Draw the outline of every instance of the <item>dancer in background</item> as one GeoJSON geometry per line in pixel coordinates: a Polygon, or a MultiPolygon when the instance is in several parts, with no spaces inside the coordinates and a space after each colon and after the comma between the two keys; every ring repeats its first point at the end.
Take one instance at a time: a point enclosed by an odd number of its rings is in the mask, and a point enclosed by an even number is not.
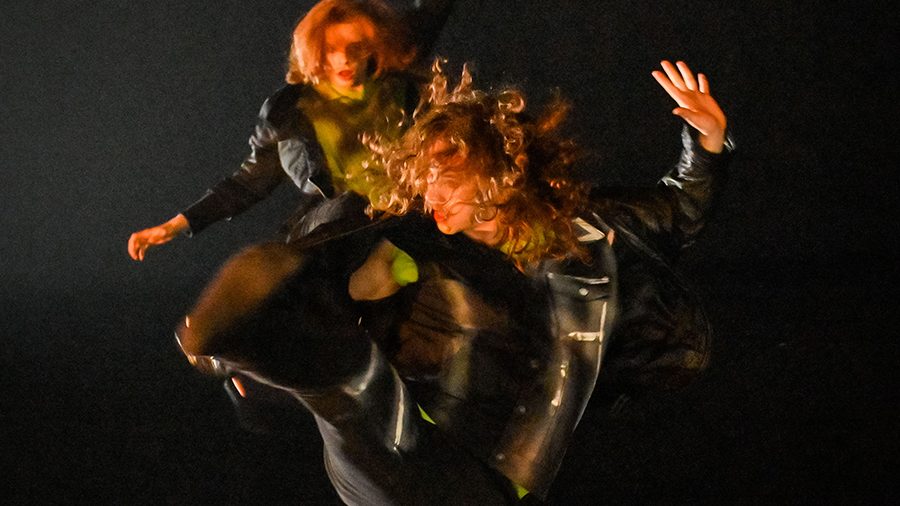
{"type": "MultiPolygon", "coordinates": [[[[220,181],[198,201],[165,223],[133,233],[128,240],[128,254],[141,262],[149,249],[169,242],[180,234],[193,235],[218,221],[236,216],[271,194],[279,186],[290,181],[298,191],[299,203],[280,231],[285,238],[296,239],[326,220],[365,218],[363,211],[369,199],[389,185],[382,168],[370,160],[370,149],[362,142],[365,136],[395,139],[406,125],[418,101],[418,92],[423,80],[409,72],[430,49],[451,10],[452,0],[430,0],[415,3],[416,7],[400,14],[382,0],[320,0],[294,27],[288,61],[287,84],[266,100],[260,111],[256,129],[250,140],[251,151],[238,171],[220,181]],[[341,202],[328,206],[320,205],[342,195],[341,202]]],[[[294,410],[284,408],[286,395],[234,373],[224,384],[243,428],[256,432],[270,432],[291,427],[289,417],[282,416],[294,410]]],[[[398,255],[397,264],[409,263],[406,256],[398,255]]]]}
{"type": "Polygon", "coordinates": [[[284,234],[299,234],[301,218],[317,203],[348,191],[361,196],[364,202],[387,184],[381,168],[368,163],[369,151],[360,140],[364,134],[396,139],[418,100],[418,85],[406,71],[419,55],[427,54],[449,13],[452,2],[448,0],[416,2],[417,7],[401,16],[382,0],[321,0],[301,19],[294,29],[285,86],[266,100],[261,109],[256,129],[250,140],[251,151],[238,171],[218,183],[199,200],[171,219],[159,225],[133,233],[128,240],[128,253],[134,260],[143,261],[149,248],[167,243],[182,233],[190,235],[200,232],[212,223],[238,215],[269,195],[279,185],[291,180],[301,194],[301,203],[283,228],[284,234]]]}

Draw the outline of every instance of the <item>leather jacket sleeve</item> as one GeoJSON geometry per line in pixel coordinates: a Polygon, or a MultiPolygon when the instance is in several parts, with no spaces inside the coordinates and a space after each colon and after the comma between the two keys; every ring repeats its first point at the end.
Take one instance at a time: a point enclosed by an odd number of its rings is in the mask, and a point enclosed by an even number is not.
{"type": "Polygon", "coordinates": [[[642,240],[653,250],[671,259],[675,258],[680,250],[690,245],[704,226],[707,215],[726,179],[726,168],[732,156],[734,144],[730,136],[726,136],[726,142],[722,153],[715,154],[707,151],[698,143],[693,129],[685,127],[682,133],[682,150],[677,164],[652,188],[598,188],[591,193],[591,199],[600,217],[608,222],[616,232],[642,240]]]}
{"type": "Polygon", "coordinates": [[[204,196],[182,212],[188,220],[191,233],[197,233],[213,223],[223,219],[229,219],[243,212],[272,193],[287,177],[280,163],[278,147],[279,130],[276,126],[277,118],[286,107],[291,107],[296,101],[296,95],[289,85],[265,101],[261,108],[255,130],[249,140],[251,150],[237,171],[223,179],[206,192],[204,196]]]}

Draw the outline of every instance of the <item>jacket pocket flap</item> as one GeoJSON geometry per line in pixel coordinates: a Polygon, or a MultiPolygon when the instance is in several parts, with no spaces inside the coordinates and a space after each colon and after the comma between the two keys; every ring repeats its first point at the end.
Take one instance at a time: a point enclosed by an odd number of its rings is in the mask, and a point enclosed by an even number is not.
{"type": "Polygon", "coordinates": [[[572,276],[556,273],[548,273],[547,275],[549,286],[552,291],[578,300],[589,301],[609,297],[610,293],[609,277],[605,276],[598,278],[593,278],[572,276]]]}

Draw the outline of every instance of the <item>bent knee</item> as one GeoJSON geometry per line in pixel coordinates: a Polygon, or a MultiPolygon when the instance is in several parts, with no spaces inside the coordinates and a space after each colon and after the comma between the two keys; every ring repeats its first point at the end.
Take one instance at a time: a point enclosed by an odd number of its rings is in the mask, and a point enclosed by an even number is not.
{"type": "Polygon", "coordinates": [[[186,355],[210,356],[226,353],[222,338],[239,322],[259,309],[263,304],[283,282],[287,278],[300,267],[303,257],[284,244],[267,243],[248,247],[227,261],[203,291],[194,307],[178,327],[176,333],[180,347],[186,355]]]}

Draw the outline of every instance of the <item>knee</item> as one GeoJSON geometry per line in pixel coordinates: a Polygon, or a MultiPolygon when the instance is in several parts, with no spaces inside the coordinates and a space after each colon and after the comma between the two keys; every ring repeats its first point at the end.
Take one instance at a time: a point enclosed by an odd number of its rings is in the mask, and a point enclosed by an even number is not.
{"type": "Polygon", "coordinates": [[[267,243],[249,247],[228,260],[200,295],[196,304],[176,330],[176,337],[183,352],[189,357],[222,355],[228,353],[227,344],[223,338],[239,323],[257,311],[279,286],[302,265],[302,256],[285,245],[277,243],[267,243]]]}

